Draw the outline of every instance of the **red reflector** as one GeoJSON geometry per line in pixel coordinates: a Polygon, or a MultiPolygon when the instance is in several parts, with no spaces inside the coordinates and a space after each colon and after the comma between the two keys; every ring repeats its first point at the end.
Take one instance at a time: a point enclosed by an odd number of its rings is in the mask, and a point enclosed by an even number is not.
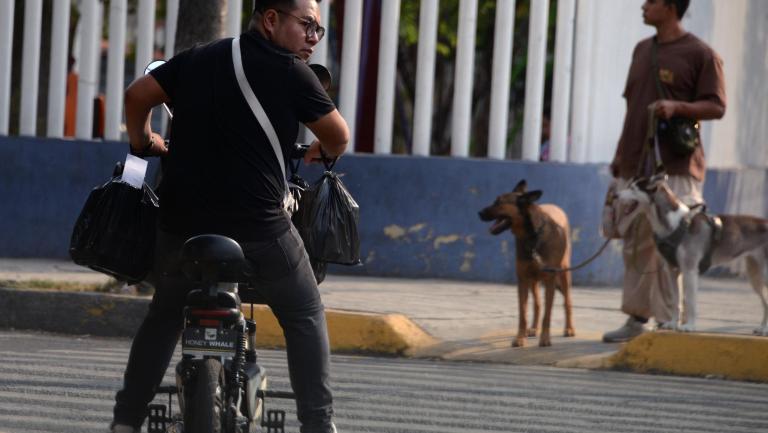
{"type": "Polygon", "coordinates": [[[230,309],[191,309],[190,314],[194,316],[207,317],[221,317],[228,316],[232,313],[230,309]]]}
{"type": "Polygon", "coordinates": [[[203,326],[212,327],[218,327],[220,323],[220,321],[219,320],[207,319],[200,319],[199,321],[199,325],[203,326]]]}

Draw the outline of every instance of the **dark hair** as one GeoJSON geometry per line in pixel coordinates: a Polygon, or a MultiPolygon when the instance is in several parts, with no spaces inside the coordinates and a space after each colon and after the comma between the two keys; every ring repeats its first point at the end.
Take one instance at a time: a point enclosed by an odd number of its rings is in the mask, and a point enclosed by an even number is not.
{"type": "Polygon", "coordinates": [[[683,20],[682,19],[690,4],[690,0],[665,0],[666,5],[674,5],[676,8],[676,13],[679,20],[683,20]]]}
{"type": "MultiPolygon", "coordinates": [[[[278,8],[291,10],[296,8],[296,0],[255,0],[254,8],[254,12],[263,12],[269,9],[274,9],[278,8]]],[[[319,4],[322,0],[314,0],[319,4]]]]}

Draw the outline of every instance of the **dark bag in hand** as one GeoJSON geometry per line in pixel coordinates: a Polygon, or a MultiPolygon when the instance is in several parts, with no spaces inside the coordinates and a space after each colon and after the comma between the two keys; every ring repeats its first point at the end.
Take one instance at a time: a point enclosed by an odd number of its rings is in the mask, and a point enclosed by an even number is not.
{"type": "Polygon", "coordinates": [[[693,153],[699,142],[698,128],[699,126],[697,121],[691,119],[680,117],[673,117],[670,119],[658,119],[657,132],[659,139],[661,145],[668,148],[676,155],[683,157],[687,156],[693,153]]]}
{"type": "MultiPolygon", "coordinates": [[[[297,225],[314,268],[316,263],[321,262],[349,265],[355,265],[360,263],[360,252],[358,231],[359,219],[359,207],[340,179],[340,175],[331,171],[333,164],[326,165],[327,169],[319,180],[314,184],[302,195],[297,216],[298,221],[297,225]]],[[[318,271],[324,274],[324,266],[320,265],[318,271]]]]}
{"type": "MultiPolygon", "coordinates": [[[[305,235],[303,210],[310,206],[310,197],[308,192],[310,188],[309,184],[297,174],[299,162],[298,160],[295,165],[291,164],[292,174],[288,184],[291,191],[291,196],[298,202],[291,217],[292,222],[299,232],[303,241],[305,235]]],[[[311,266],[318,285],[325,280],[327,264],[324,262],[309,256],[311,266]]]]}
{"type": "MultiPolygon", "coordinates": [[[[686,157],[693,153],[696,147],[699,143],[699,136],[698,131],[699,125],[697,120],[681,117],[673,117],[670,119],[658,119],[657,128],[657,133],[661,146],[668,148],[674,154],[682,157],[686,157]]],[[[671,99],[661,82],[657,55],[658,45],[656,38],[654,36],[652,47],[652,55],[653,73],[659,98],[664,99],[671,99]]]]}
{"type": "Polygon", "coordinates": [[[109,275],[129,283],[135,283],[144,279],[153,266],[156,226],[159,203],[158,198],[149,186],[144,182],[142,189],[138,189],[120,180],[122,165],[118,163],[113,178],[104,184],[92,190],[74,227],[70,243],[69,253],[75,263],[109,275]]]}

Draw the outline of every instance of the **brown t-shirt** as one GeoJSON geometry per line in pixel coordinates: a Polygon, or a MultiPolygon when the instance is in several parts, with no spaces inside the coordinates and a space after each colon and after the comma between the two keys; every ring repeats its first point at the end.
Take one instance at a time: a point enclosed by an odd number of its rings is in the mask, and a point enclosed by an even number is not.
{"type": "MultiPolygon", "coordinates": [[[[692,102],[702,100],[708,100],[725,107],[726,99],[722,59],[707,45],[691,33],[687,33],[679,39],[658,45],[659,77],[670,99],[692,102]]],[[[627,111],[621,136],[611,167],[613,175],[624,178],[630,178],[636,175],[641,159],[644,145],[648,143],[646,138],[648,125],[648,105],[657,100],[664,98],[659,95],[653,74],[652,51],[653,37],[639,42],[635,47],[624,93],[627,103],[627,111]]],[[[700,181],[704,180],[705,164],[702,146],[698,146],[690,156],[686,157],[675,156],[668,148],[660,144],[659,148],[663,163],[668,174],[679,175],[689,175],[700,181]]]]}

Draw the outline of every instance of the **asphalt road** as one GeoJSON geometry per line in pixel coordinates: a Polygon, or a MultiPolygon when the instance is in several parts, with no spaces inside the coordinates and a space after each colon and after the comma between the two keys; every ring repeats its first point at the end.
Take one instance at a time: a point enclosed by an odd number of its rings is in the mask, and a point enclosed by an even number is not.
{"type": "MultiPolygon", "coordinates": [[[[340,432],[414,433],[525,432],[768,432],[768,385],[718,380],[543,367],[347,356],[333,356],[333,372],[337,423],[340,432]]],[[[0,433],[74,432],[107,432],[114,392],[119,387],[129,347],[129,340],[67,336],[0,330],[0,433]]],[[[260,351],[260,358],[270,372],[270,388],[288,389],[284,353],[279,351],[260,351]]],[[[288,432],[298,432],[294,408],[287,402],[281,406],[288,411],[288,432]]]]}

